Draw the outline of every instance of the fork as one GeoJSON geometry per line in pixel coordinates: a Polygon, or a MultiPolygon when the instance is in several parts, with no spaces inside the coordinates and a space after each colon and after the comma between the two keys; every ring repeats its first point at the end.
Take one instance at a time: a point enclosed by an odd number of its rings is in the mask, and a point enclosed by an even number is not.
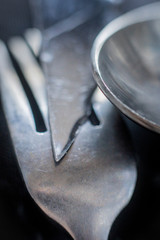
{"type": "MultiPolygon", "coordinates": [[[[55,159],[54,146],[52,140],[49,116],[53,110],[50,106],[48,111],[48,100],[46,92],[46,84],[45,76],[30,47],[22,37],[15,37],[9,40],[7,47],[1,40],[0,45],[0,83],[2,103],[17,158],[25,183],[30,194],[39,207],[52,219],[56,221],[65,228],[75,240],[107,240],[112,225],[115,219],[123,208],[127,205],[131,198],[136,184],[136,168],[135,159],[131,143],[122,120],[119,115],[109,102],[103,97],[102,93],[96,90],[91,99],[92,106],[99,124],[93,125],[89,115],[79,129],[79,131],[75,138],[74,142],[64,157],[58,163],[55,159]]],[[[76,69],[77,63],[72,62],[76,69]]],[[[65,91],[65,84],[61,86],[65,91]]]]}

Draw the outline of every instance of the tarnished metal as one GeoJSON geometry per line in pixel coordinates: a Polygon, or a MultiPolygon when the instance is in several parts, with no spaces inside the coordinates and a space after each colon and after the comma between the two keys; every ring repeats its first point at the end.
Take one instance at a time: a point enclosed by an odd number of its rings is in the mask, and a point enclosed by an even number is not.
{"type": "MultiPolygon", "coordinates": [[[[106,240],[113,222],[121,210],[129,201],[131,197],[135,186],[136,178],[136,171],[135,158],[127,132],[119,115],[109,102],[103,96],[99,91],[95,93],[92,100],[93,106],[101,125],[93,126],[88,119],[81,127],[73,145],[62,161],[57,164],[54,160],[54,156],[52,151],[51,134],[49,127],[44,133],[37,132],[35,126],[35,120],[30,106],[28,97],[12,64],[7,49],[1,41],[0,46],[0,72],[1,94],[4,110],[20,168],[28,190],[35,201],[47,215],[62,225],[71,235],[75,240],[106,240]]],[[[36,98],[38,96],[33,84],[30,84],[28,76],[26,80],[36,98]]],[[[35,83],[39,84],[38,89],[43,87],[43,78],[35,83]]],[[[42,103],[47,103],[44,93],[40,95],[42,103]]],[[[12,51],[13,43],[16,47],[15,37],[9,45],[12,51]]],[[[21,64],[21,59],[19,63],[25,73],[26,66],[21,64]]],[[[25,51],[20,47],[22,56],[25,58],[25,51]]],[[[61,84],[61,92],[65,91],[65,85],[61,84]]],[[[54,110],[50,106],[50,113],[54,110]]],[[[17,37],[18,43],[22,43],[17,37]]],[[[15,57],[17,56],[13,50],[15,57]]],[[[43,88],[40,92],[44,92],[43,88]]],[[[39,106],[41,103],[37,101],[39,106]]]]}
{"type": "Polygon", "coordinates": [[[159,64],[160,58],[160,3],[155,3],[138,9],[126,14],[115,20],[102,30],[95,42],[92,53],[93,69],[95,78],[98,84],[104,93],[122,112],[135,121],[150,129],[160,133],[160,117],[159,110],[160,112],[159,102],[160,80],[159,82],[160,72],[159,64]]]}

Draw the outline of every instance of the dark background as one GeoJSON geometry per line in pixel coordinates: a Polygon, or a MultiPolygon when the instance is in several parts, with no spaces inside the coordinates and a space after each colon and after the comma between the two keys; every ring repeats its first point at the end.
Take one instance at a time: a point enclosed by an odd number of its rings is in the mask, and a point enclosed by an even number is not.
{"type": "MultiPolygon", "coordinates": [[[[57,224],[46,216],[37,206],[31,198],[26,189],[15,157],[1,105],[0,106],[0,239],[5,240],[13,239],[22,240],[60,240],[68,240],[72,238],[57,224]]],[[[147,131],[141,133],[141,127],[137,135],[133,125],[129,124],[136,150],[139,157],[139,176],[137,188],[133,198],[130,204],[121,214],[113,226],[110,237],[110,239],[119,240],[135,239],[136,240],[160,239],[160,235],[159,231],[160,221],[159,205],[160,199],[159,193],[160,189],[159,164],[152,164],[153,160],[158,158],[159,147],[156,143],[160,141],[160,137],[147,131]],[[145,141],[143,139],[150,139],[145,141]]],[[[95,0],[5,0],[0,0],[0,39],[5,41],[13,35],[21,35],[27,27],[37,27],[42,30],[69,16],[73,13],[83,8],[88,4],[94,4],[95,0]]],[[[151,1],[130,0],[123,1],[120,5],[116,4],[114,5],[104,0],[103,1],[97,1],[105,6],[106,15],[110,16],[109,20],[122,13],[151,1]]]]}

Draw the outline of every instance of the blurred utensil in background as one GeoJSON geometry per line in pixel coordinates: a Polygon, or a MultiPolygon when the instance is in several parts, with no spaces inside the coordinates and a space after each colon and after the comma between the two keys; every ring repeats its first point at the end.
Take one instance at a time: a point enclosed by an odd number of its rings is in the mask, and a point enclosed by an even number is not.
{"type": "Polygon", "coordinates": [[[30,0],[31,10],[32,10],[33,18],[35,26],[42,30],[52,26],[58,22],[68,18],[69,17],[77,12],[82,11],[80,10],[85,10],[86,6],[91,5],[95,5],[95,4],[99,5],[103,4],[103,6],[110,7],[112,4],[115,8],[124,3],[124,0],[73,0],[65,0],[67,1],[59,0],[33,0],[35,1],[30,0]]]}

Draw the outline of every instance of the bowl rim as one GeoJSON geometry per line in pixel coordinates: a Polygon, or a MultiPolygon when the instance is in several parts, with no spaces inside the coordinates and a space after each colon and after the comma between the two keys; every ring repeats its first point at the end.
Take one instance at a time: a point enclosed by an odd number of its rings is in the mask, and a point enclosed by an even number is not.
{"type": "Polygon", "coordinates": [[[111,103],[113,103],[121,112],[134,121],[147,128],[153,131],[160,133],[160,125],[150,120],[149,120],[140,114],[135,111],[118,98],[111,90],[107,85],[104,80],[101,74],[101,72],[99,68],[99,56],[102,48],[105,42],[112,36],[117,32],[135,24],[140,23],[142,23],[148,21],[156,20],[160,19],[160,2],[156,2],[154,3],[148,4],[135,9],[122,15],[109,23],[100,32],[96,38],[93,44],[91,52],[92,68],[93,75],[98,85],[101,90],[111,103]]]}

